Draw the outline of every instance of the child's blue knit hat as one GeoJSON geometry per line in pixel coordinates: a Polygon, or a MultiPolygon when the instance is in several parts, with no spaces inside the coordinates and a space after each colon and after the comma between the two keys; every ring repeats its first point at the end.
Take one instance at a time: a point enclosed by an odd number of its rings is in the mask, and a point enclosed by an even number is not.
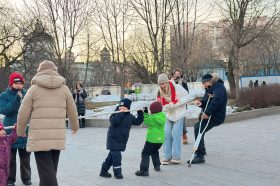
{"type": "Polygon", "coordinates": [[[121,100],[119,104],[119,106],[123,106],[127,108],[129,110],[130,110],[131,104],[132,103],[130,99],[126,98],[125,98],[121,100]]]}

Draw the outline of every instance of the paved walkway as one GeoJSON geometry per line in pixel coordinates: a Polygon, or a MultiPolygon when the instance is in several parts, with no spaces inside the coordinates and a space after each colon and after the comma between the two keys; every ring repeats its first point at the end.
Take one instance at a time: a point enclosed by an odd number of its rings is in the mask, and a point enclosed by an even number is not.
{"type": "MultiPolygon", "coordinates": [[[[71,135],[68,131],[67,149],[61,153],[58,176],[60,186],[92,186],[96,185],[109,186],[116,186],[120,185],[129,186],[142,186],[146,185],[153,186],[165,186],[208,185],[219,186],[223,185],[240,186],[268,186],[280,185],[280,114],[228,124],[225,124],[210,131],[206,136],[206,143],[207,149],[206,164],[198,165],[193,165],[190,169],[185,162],[190,158],[192,145],[194,140],[193,133],[193,129],[189,127],[189,145],[184,145],[182,151],[182,164],[178,165],[168,165],[162,166],[162,171],[158,173],[151,169],[149,177],[137,177],[133,174],[139,167],[141,151],[145,140],[145,133],[146,129],[140,128],[134,128],[131,130],[130,137],[127,149],[123,154],[123,168],[124,180],[117,180],[114,178],[106,179],[98,176],[102,162],[107,155],[107,150],[105,149],[107,128],[88,128],[80,130],[76,136],[71,135]]],[[[34,185],[38,185],[39,180],[33,154],[32,156],[33,180],[34,185]]],[[[17,175],[17,185],[21,185],[19,174],[17,175]]]]}

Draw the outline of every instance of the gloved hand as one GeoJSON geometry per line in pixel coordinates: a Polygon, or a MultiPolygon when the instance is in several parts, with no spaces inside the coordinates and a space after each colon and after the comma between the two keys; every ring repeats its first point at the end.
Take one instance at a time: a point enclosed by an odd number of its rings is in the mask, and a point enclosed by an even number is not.
{"type": "Polygon", "coordinates": [[[163,107],[163,111],[169,111],[175,108],[175,105],[172,103],[170,103],[164,106],[163,107]]]}
{"type": "Polygon", "coordinates": [[[144,113],[148,113],[148,108],[146,107],[144,107],[144,113]]]}

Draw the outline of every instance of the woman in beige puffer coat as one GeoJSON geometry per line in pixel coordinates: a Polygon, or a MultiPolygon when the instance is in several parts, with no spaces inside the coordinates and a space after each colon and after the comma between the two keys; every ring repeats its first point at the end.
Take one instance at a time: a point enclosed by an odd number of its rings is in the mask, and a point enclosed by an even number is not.
{"type": "Polygon", "coordinates": [[[65,149],[66,135],[65,121],[66,115],[69,116],[72,130],[75,134],[79,127],[77,110],[71,93],[69,89],[65,84],[65,79],[58,74],[56,65],[48,60],[41,62],[37,71],[38,72],[34,77],[31,82],[32,85],[26,94],[19,109],[17,121],[18,121],[17,134],[20,136],[24,136],[28,121],[29,123],[29,127],[27,147],[27,151],[31,152],[35,152],[35,157],[39,174],[41,186],[58,186],[56,174],[59,158],[60,150],[65,149]]]}

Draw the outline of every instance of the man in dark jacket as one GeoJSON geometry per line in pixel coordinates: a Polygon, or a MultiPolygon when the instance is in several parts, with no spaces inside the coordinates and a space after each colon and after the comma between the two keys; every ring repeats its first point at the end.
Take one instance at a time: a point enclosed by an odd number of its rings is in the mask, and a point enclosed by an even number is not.
{"type": "Polygon", "coordinates": [[[195,100],[195,104],[200,107],[202,108],[202,113],[200,117],[201,117],[202,120],[200,132],[199,129],[199,125],[200,121],[195,124],[194,127],[195,139],[197,139],[198,133],[203,131],[206,126],[208,120],[210,116],[211,116],[209,124],[205,131],[205,132],[202,137],[195,155],[194,159],[192,160],[192,164],[205,163],[204,154],[205,156],[206,152],[204,141],[204,134],[211,129],[216,126],[218,126],[224,122],[226,114],[227,96],[227,92],[225,88],[224,83],[219,77],[218,74],[214,73],[212,75],[210,74],[203,75],[202,82],[205,89],[205,93],[203,99],[201,100],[195,100]],[[209,104],[208,105],[206,109],[206,106],[209,96],[210,96],[209,104]]]}
{"type": "MultiPolygon", "coordinates": [[[[21,104],[21,100],[22,100],[26,92],[24,88],[24,79],[22,75],[18,73],[14,72],[9,76],[9,86],[6,91],[0,94],[0,114],[3,114],[5,116],[3,122],[5,127],[9,126],[13,126],[17,121],[17,117],[19,108],[21,104]]],[[[31,176],[30,157],[30,153],[26,151],[26,147],[27,137],[18,137],[15,143],[14,142],[11,149],[10,170],[9,177],[7,181],[7,186],[14,186],[16,179],[16,158],[17,150],[19,153],[20,160],[21,178],[24,185],[31,185],[31,176]]],[[[8,135],[13,131],[11,129],[6,131],[8,135]]]]}
{"type": "Polygon", "coordinates": [[[121,151],[125,151],[127,142],[128,141],[131,125],[140,125],[143,121],[143,111],[140,110],[136,112],[138,114],[137,118],[131,114],[126,110],[129,110],[131,105],[131,101],[126,98],[121,100],[120,104],[116,109],[116,111],[121,111],[120,113],[112,114],[110,117],[110,126],[108,130],[107,137],[107,149],[110,150],[110,151],[107,157],[103,163],[102,166],[100,174],[101,177],[111,178],[111,174],[107,172],[109,170],[111,166],[113,166],[114,176],[118,179],[123,179],[121,164],[122,155],[121,157],[121,151]]]}

